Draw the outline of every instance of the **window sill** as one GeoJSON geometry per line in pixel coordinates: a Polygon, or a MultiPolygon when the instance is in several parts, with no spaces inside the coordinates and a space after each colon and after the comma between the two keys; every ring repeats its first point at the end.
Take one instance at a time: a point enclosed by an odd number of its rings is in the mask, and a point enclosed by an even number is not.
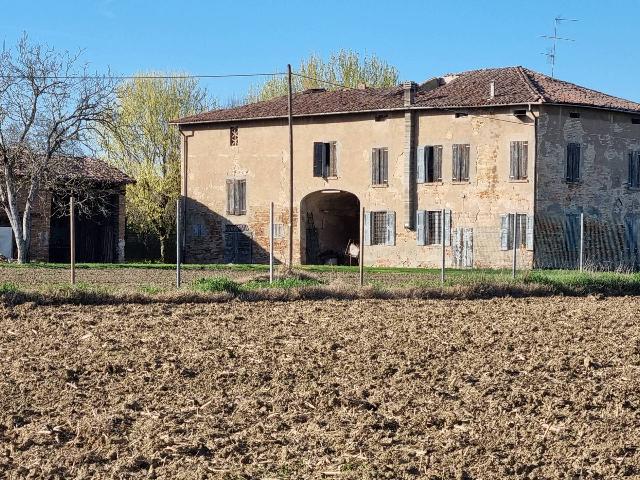
{"type": "Polygon", "coordinates": [[[468,180],[462,181],[454,181],[456,180],[452,181],[452,185],[467,185],[472,183],[468,180]]]}
{"type": "Polygon", "coordinates": [[[529,183],[529,179],[528,178],[524,178],[522,179],[509,179],[509,182],[512,183],[529,183]]]}
{"type": "Polygon", "coordinates": [[[387,184],[372,184],[371,187],[374,188],[387,188],[390,186],[387,184]]]}
{"type": "Polygon", "coordinates": [[[337,176],[326,176],[328,177],[323,177],[325,181],[332,180],[336,180],[340,178],[337,176]]]}
{"type": "Polygon", "coordinates": [[[440,186],[444,185],[444,182],[442,181],[434,181],[432,182],[424,182],[420,183],[421,185],[428,186],[440,186]]]}
{"type": "Polygon", "coordinates": [[[625,187],[627,191],[632,192],[640,192],[640,186],[638,187],[632,187],[627,185],[626,187],[625,187]]]}
{"type": "Polygon", "coordinates": [[[571,181],[567,180],[563,180],[563,183],[567,184],[569,186],[578,186],[582,184],[582,182],[581,180],[571,181]]]}

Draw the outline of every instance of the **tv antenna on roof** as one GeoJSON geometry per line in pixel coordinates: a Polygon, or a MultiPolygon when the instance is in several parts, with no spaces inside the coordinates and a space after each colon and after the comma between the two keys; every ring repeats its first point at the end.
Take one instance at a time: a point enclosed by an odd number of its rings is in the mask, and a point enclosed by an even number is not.
{"type": "Polygon", "coordinates": [[[574,42],[575,40],[570,38],[558,37],[558,27],[560,23],[565,22],[577,22],[577,19],[573,19],[565,18],[559,15],[554,18],[554,26],[553,35],[541,35],[541,37],[553,41],[552,46],[547,49],[547,52],[541,54],[546,56],[548,61],[551,65],[551,76],[553,79],[554,75],[555,64],[557,56],[557,40],[574,42]]]}

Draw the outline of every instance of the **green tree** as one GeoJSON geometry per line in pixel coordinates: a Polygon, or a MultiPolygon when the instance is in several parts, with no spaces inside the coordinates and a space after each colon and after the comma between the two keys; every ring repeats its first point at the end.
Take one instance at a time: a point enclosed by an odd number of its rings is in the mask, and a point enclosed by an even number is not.
{"type": "MultiPolygon", "coordinates": [[[[348,50],[341,50],[331,55],[326,61],[316,54],[312,54],[307,59],[302,60],[297,71],[300,75],[294,75],[292,79],[292,88],[295,93],[310,88],[324,88],[331,90],[342,88],[341,86],[356,88],[362,84],[373,87],[390,87],[398,84],[398,70],[373,54],[362,57],[356,52],[348,50]]],[[[266,100],[287,94],[288,85],[286,76],[279,76],[271,77],[261,85],[251,87],[248,96],[248,101],[253,102],[266,100]]]]}
{"type": "Polygon", "coordinates": [[[109,126],[101,132],[101,146],[109,162],[121,169],[137,181],[128,187],[126,196],[128,225],[136,232],[156,235],[160,239],[161,261],[165,261],[169,235],[175,230],[175,206],[180,194],[180,135],[177,129],[168,123],[173,119],[193,114],[210,108],[206,90],[200,87],[197,80],[192,78],[166,78],[167,74],[150,73],[137,75],[134,79],[125,82],[117,88],[115,114],[109,126]]]}

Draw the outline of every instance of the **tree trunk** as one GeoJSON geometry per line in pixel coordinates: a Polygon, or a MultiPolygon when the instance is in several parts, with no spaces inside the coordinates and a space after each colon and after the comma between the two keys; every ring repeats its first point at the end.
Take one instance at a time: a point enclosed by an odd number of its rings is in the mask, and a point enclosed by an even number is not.
{"type": "Polygon", "coordinates": [[[28,262],[28,246],[23,238],[18,239],[16,236],[17,258],[18,263],[23,264],[28,262]]]}
{"type": "Polygon", "coordinates": [[[161,263],[166,263],[166,249],[167,237],[163,235],[159,235],[160,245],[160,251],[161,263]]]}

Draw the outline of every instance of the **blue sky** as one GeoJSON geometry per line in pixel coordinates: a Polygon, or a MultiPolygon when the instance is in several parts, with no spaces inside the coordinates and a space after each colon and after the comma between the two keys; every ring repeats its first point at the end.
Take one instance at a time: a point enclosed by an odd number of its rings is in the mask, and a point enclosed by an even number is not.
{"type": "MultiPolygon", "coordinates": [[[[444,73],[491,66],[523,65],[545,73],[551,71],[543,53],[550,44],[539,36],[552,33],[554,17],[559,14],[580,20],[562,25],[559,34],[577,41],[559,43],[556,71],[557,77],[640,102],[640,70],[637,20],[640,16],[640,0],[618,0],[605,2],[596,0],[401,1],[370,1],[329,0],[310,2],[215,0],[206,1],[124,0],[32,0],[25,2],[1,0],[0,29],[2,39],[10,46],[25,30],[33,40],[68,50],[83,49],[94,70],[102,71],[109,67],[114,73],[127,74],[143,71],[184,71],[195,74],[243,73],[283,70],[289,62],[295,67],[301,59],[314,52],[324,55],[342,48],[377,54],[399,69],[401,80],[419,81],[444,73]]],[[[223,101],[231,96],[242,96],[254,80],[240,79],[207,80],[206,85],[212,94],[223,101]]]]}

